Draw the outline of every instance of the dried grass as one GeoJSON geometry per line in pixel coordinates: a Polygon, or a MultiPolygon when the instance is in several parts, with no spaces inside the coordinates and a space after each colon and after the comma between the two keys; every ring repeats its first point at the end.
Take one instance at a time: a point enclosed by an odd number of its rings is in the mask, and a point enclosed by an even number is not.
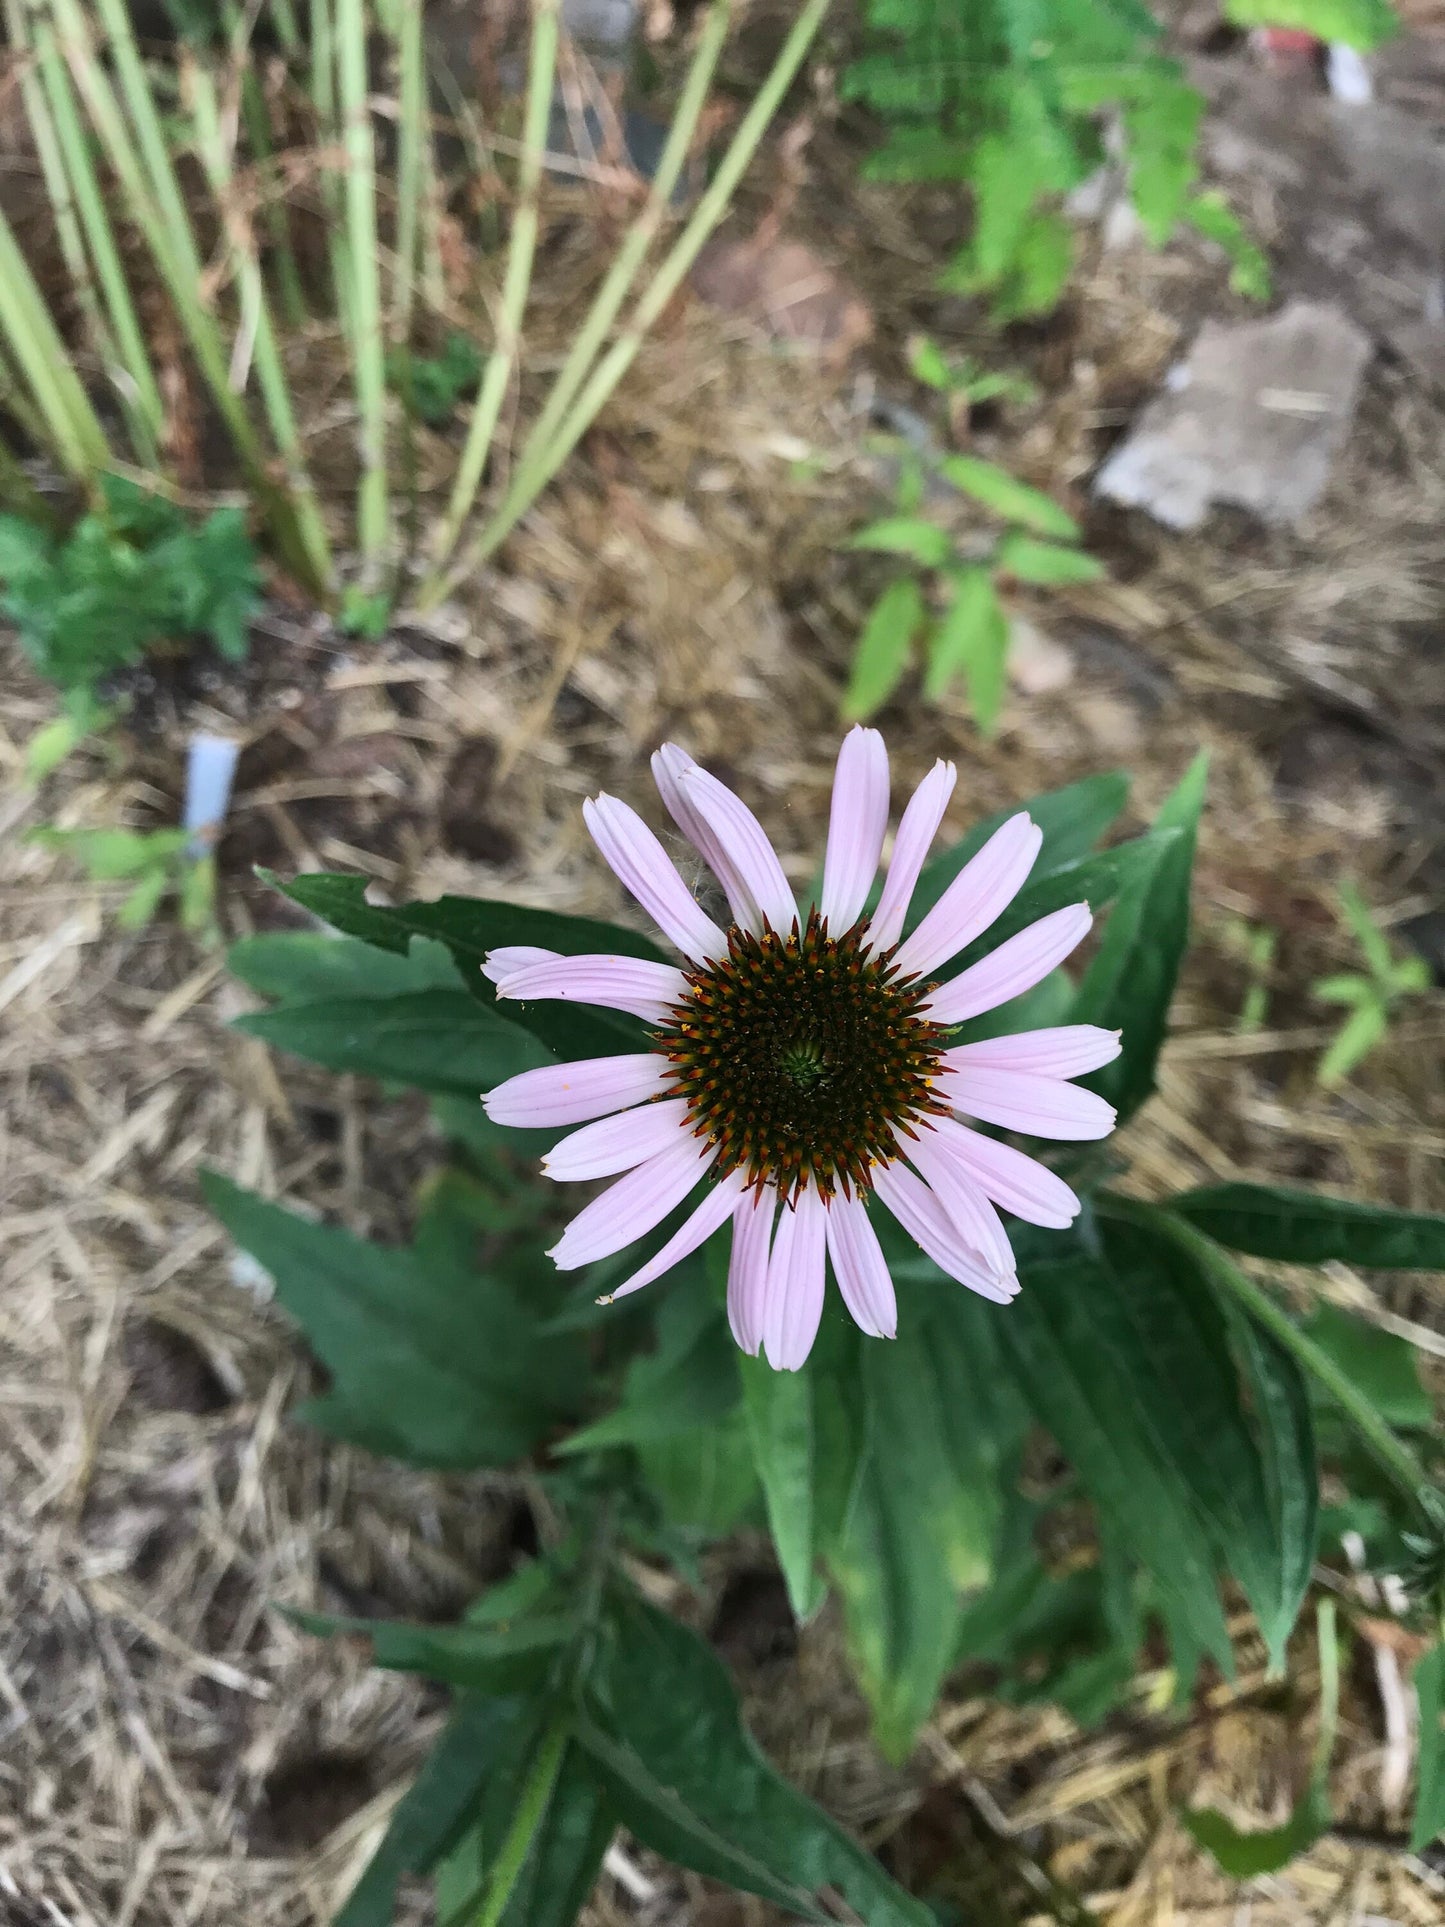
{"type": "MultiPolygon", "coordinates": [[[[248,878],[247,865],[362,867],[389,893],[468,891],[613,914],[623,907],[581,830],[579,799],[603,784],[655,816],[644,758],[670,735],[730,775],[762,812],[799,881],[812,871],[826,809],[838,695],[866,584],[831,544],[873,506],[860,389],[760,347],[743,328],[685,308],[648,350],[585,453],[465,604],[378,646],[351,644],[274,603],[243,679],[189,666],[142,682],[128,754],[77,761],[34,799],[19,787],[20,746],[51,703],[8,657],[0,729],[0,1103],[0,1597],[0,1919],[111,1927],[307,1927],[322,1920],[362,1863],[439,1719],[440,1695],[290,1629],[274,1604],[446,1616],[512,1557],[519,1491],[507,1478],[426,1478],[323,1442],[288,1416],[313,1369],[198,1203],[201,1162],[382,1237],[399,1234],[437,1147],[418,1106],[281,1061],[223,1027],[244,995],[167,929],[117,935],[107,899],[22,840],[33,822],[142,822],[173,811],[186,729],[230,726],[248,740],[224,865],[233,930],[290,918],[248,878]]],[[[996,741],[980,743],[960,701],[885,716],[900,791],[942,753],[962,770],[952,823],[1119,760],[1137,770],[1137,812],[1148,814],[1202,740],[1215,758],[1197,886],[1198,935],[1157,1100],[1126,1140],[1139,1186],[1152,1191],[1247,1172],[1442,1209],[1441,1001],[1422,1002],[1341,1096],[1321,1095],[1310,1071],[1327,1031],[1307,983],[1354,960],[1329,907],[1334,882],[1352,874],[1395,922],[1438,895],[1439,711],[1423,629],[1442,588],[1440,412],[1381,372],[1328,499],[1306,531],[1269,536],[1222,518],[1187,540],[1095,514],[1090,533],[1116,567],[1112,582],[1032,611],[1073,672],[1066,687],[1013,700],[996,741]],[[1242,916],[1280,929],[1267,1031],[1237,1032],[1246,977],[1229,932],[1242,916]]],[[[1157,1677],[1103,1733],[1079,1734],[1060,1714],[950,1697],[906,1772],[879,1765],[830,1619],[779,1658],[750,1607],[733,1650],[765,1743],[908,1875],[954,1884],[970,1918],[1045,1918],[1039,1883],[1069,1886],[1111,1927],[1441,1920],[1445,1881],[1394,1849],[1403,1814],[1380,1797],[1384,1724],[1375,1672],[1351,1668],[1334,1791],[1347,1831],[1242,1899],[1211,1871],[1173,1818],[1181,1801],[1216,1801],[1264,1823],[1285,1813],[1307,1763],[1314,1684],[1307,1632],[1283,1697],[1244,1636],[1240,1680],[1208,1689],[1182,1725],[1159,1713],[1157,1677]]],[[[1016,338],[1048,395],[997,443],[1029,475],[1067,494],[1097,459],[1100,439],[1154,379],[1191,315],[1222,301],[1215,272],[1186,256],[1101,261],[1058,328],[1016,338]]],[[[811,190],[835,210],[824,233],[879,315],[883,346],[910,324],[960,332],[927,289],[930,252],[916,223],[876,250],[865,195],[820,151],[811,190]]],[[[591,1909],[595,1925],[761,1922],[765,1911],[662,1869],[619,1842],[591,1909]]],[[[1324,1290],[1442,1343],[1438,1280],[1379,1287],[1337,1270],[1324,1290]]],[[[553,227],[533,345],[558,344],[597,236],[553,227]]],[[[703,1617],[760,1559],[745,1545],[714,1562],[703,1617]]]]}

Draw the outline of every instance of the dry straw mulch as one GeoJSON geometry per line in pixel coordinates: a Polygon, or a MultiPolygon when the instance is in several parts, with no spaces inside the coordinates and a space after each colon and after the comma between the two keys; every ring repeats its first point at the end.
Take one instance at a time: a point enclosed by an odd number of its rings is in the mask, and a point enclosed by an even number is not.
{"type": "MultiPolygon", "coordinates": [[[[526,1547],[531,1523],[519,1479],[424,1477],[328,1444],[289,1416],[315,1375],[294,1333],[199,1204],[201,1163],[374,1236],[398,1237],[439,1148],[417,1104],[277,1059],[224,1027],[246,996],[165,926],[118,935],[109,898],[24,841],[28,826],[173,819],[186,730],[229,726],[248,741],[223,861],[231,932],[294,921],[248,869],[361,868],[394,895],[457,890],[614,914],[624,909],[581,829],[580,799],[604,785],[656,817],[645,755],[673,736],[741,785],[802,881],[821,849],[840,687],[869,578],[832,545],[876,506],[876,462],[863,453],[869,386],[775,353],[745,324],[679,309],[573,467],[488,576],[433,628],[356,644],[276,598],[243,677],[183,667],[139,685],[130,742],[78,760],[35,797],[19,785],[20,748],[51,702],[7,653],[0,718],[0,1103],[0,1921],[114,1927],[311,1927],[353,1879],[442,1716],[441,1695],[295,1632],[274,1605],[447,1618],[526,1547]]],[[[1091,513],[1112,581],[1031,607],[1036,641],[997,739],[980,742],[960,700],[926,710],[911,692],[883,718],[901,794],[941,754],[961,767],[951,829],[1004,802],[1119,762],[1136,771],[1135,819],[1147,817],[1202,742],[1215,759],[1197,880],[1197,934],[1157,1100],[1123,1142],[1141,1190],[1248,1173],[1425,1208],[1445,1207],[1441,1000],[1421,1000],[1341,1095],[1321,1095],[1310,1071],[1331,1027],[1307,984],[1356,962],[1330,905],[1334,884],[1351,875],[1393,925],[1438,904],[1442,717],[1428,629],[1445,583],[1441,409],[1381,367],[1328,498],[1305,530],[1274,536],[1222,517],[1193,539],[1091,513]],[[1279,929],[1266,1029],[1241,1035],[1241,920],[1279,929]]],[[[1303,1782],[1317,1697],[1310,1635],[1300,1631],[1288,1687],[1267,1681],[1242,1621],[1240,1678],[1206,1683],[1188,1715],[1169,1714],[1157,1674],[1103,1731],[1083,1735],[1052,1710],[1010,1711],[964,1680],[901,1773],[880,1766],[828,1618],[794,1647],[757,1545],[716,1558],[698,1614],[738,1668],[767,1746],[914,1881],[956,1894],[966,1919],[1046,1919],[1068,1888],[1113,1927],[1441,1920],[1445,1878],[1398,1851],[1405,1815],[1387,1660],[1364,1640],[1354,1646],[1333,1788],[1342,1831],[1284,1873],[1240,1894],[1208,1866],[1173,1818],[1180,1802],[1214,1801],[1262,1824],[1280,1818],[1303,1782]]],[[[1107,437],[1158,375],[1193,316],[1227,302],[1209,263],[1131,255],[1100,260],[1058,324],[1008,344],[1044,382],[1046,398],[978,442],[1073,502],[1107,437]]],[[[920,321],[962,347],[976,321],[931,297],[919,225],[872,226],[868,197],[849,185],[842,216],[819,228],[881,321],[873,365],[893,369],[892,334],[920,321]]],[[[765,1912],[662,1869],[620,1841],[591,1910],[596,1925],[762,1922],[765,1912]]],[[[1439,1281],[1370,1282],[1339,1271],[1310,1285],[1445,1353],[1439,1281]]],[[[557,245],[543,290],[569,287],[568,244],[557,245]]]]}

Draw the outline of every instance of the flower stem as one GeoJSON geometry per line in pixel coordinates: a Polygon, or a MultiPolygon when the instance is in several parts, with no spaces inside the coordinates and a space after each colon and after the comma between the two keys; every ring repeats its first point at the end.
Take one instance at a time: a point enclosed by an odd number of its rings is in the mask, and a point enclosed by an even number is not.
{"type": "Polygon", "coordinates": [[[1303,1331],[1266,1291],[1237,1266],[1221,1246],[1164,1207],[1103,1192],[1095,1201],[1101,1214],[1148,1225],[1189,1254],[1216,1284],[1224,1288],[1322,1385],[1353,1426],[1361,1440],[1404,1497],[1416,1508],[1423,1510],[1420,1495],[1430,1482],[1414,1454],[1403,1444],[1364,1393],[1325,1350],[1303,1331]]]}

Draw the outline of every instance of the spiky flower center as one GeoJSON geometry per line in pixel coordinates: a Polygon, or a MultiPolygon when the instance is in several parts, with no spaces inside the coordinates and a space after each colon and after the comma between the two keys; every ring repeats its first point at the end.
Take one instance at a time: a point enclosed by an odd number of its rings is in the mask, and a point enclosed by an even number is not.
{"type": "Polygon", "coordinates": [[[716,1146],[719,1176],[744,1169],[751,1184],[775,1183],[786,1199],[810,1183],[826,1195],[871,1189],[871,1167],[899,1155],[894,1127],[947,1108],[931,1094],[946,1033],[918,1013],[932,985],[898,975],[890,952],[872,953],[863,921],[835,939],[815,911],[805,928],[784,937],[769,928],[760,937],[732,927],[727,958],[687,974],[688,991],[657,1038],[673,1067],[670,1093],[687,1098],[696,1130],[716,1146]]]}

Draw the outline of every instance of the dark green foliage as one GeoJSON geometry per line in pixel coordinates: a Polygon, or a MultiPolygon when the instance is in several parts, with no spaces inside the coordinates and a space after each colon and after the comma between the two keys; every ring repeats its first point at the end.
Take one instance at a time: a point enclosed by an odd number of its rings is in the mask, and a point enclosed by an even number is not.
{"type": "Polygon", "coordinates": [[[430,425],[439,426],[450,418],[463,396],[475,389],[482,373],[484,358],[470,337],[457,330],[451,330],[437,356],[423,356],[397,349],[387,355],[386,368],[387,380],[409,411],[430,425]]]}
{"type": "Polygon", "coordinates": [[[972,238],[947,269],[944,284],[963,292],[988,292],[1001,319],[1048,310],[1058,300],[1073,265],[1072,237],[1058,207],[1105,159],[1100,119],[1107,109],[1120,118],[1130,192],[1149,238],[1159,245],[1185,219],[1225,247],[1249,292],[1259,292],[1262,260],[1218,196],[1190,198],[1202,101],[1176,64],[1157,52],[1159,25],[1138,0],[919,0],[868,0],[866,48],[842,75],[844,96],[863,102],[888,128],[888,139],[867,165],[874,179],[966,182],[975,202],[972,238]]]}
{"type": "Polygon", "coordinates": [[[22,645],[37,671],[66,690],[88,690],[110,674],[139,662],[151,649],[208,637],[229,660],[239,660],[246,652],[247,626],[259,593],[255,554],[239,510],[219,509],[194,528],[172,503],[117,476],[104,477],[105,510],[85,516],[64,538],[56,538],[13,516],[0,516],[0,605],[19,630],[22,645]]]}

